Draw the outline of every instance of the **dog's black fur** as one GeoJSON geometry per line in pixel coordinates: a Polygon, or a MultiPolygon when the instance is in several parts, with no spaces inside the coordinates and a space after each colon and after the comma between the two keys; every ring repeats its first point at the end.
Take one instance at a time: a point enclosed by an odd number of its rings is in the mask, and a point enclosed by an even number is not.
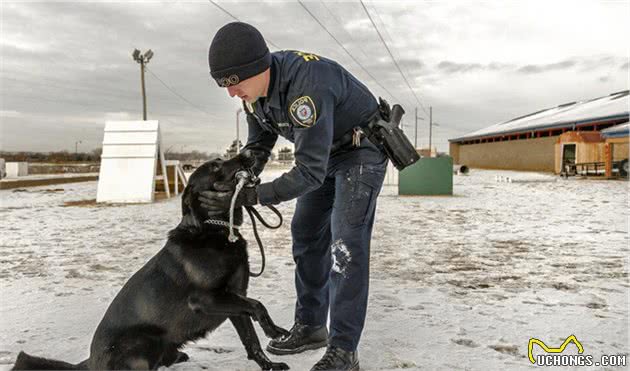
{"type": "MultiPolygon", "coordinates": [[[[188,356],[178,350],[186,343],[202,338],[229,318],[237,331],[250,359],[254,360],[263,369],[288,369],[287,364],[271,362],[263,352],[253,325],[252,318],[259,323],[268,337],[273,338],[289,333],[275,325],[261,302],[245,297],[249,279],[249,266],[245,240],[241,237],[234,243],[228,242],[228,228],[202,223],[208,218],[198,201],[199,192],[211,189],[220,190],[233,181],[235,174],[239,169],[252,167],[253,163],[252,154],[246,153],[228,161],[217,160],[206,162],[192,174],[182,196],[182,219],[179,225],[170,232],[166,245],[148,262],[128,280],[109,306],[93,337],[89,359],[75,365],[33,356],[20,352],[13,369],[154,369],[187,360],[188,356]]],[[[235,211],[235,218],[239,224],[242,219],[242,208],[235,211]]],[[[228,220],[229,214],[227,209],[220,219],[228,220]]]]}

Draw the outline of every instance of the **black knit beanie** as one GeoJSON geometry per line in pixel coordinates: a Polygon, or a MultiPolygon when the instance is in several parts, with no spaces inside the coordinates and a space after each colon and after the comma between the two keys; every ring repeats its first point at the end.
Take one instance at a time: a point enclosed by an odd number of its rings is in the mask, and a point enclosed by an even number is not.
{"type": "Polygon", "coordinates": [[[219,29],[211,43],[208,56],[210,73],[220,87],[226,87],[237,84],[242,81],[258,74],[270,67],[271,61],[271,55],[263,37],[256,28],[248,24],[241,22],[234,22],[226,25],[219,29]]]}

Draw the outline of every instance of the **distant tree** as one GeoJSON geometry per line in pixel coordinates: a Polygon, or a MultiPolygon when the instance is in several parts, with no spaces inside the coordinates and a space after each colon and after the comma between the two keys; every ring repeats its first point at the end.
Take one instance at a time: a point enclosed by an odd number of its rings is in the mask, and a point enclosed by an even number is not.
{"type": "Polygon", "coordinates": [[[213,160],[219,158],[224,158],[224,155],[219,153],[213,152],[209,154],[206,160],[213,160]]]}
{"type": "Polygon", "coordinates": [[[52,163],[73,162],[99,162],[101,149],[96,149],[89,152],[81,152],[77,153],[65,151],[41,152],[28,152],[24,151],[20,152],[10,152],[0,151],[0,157],[4,158],[6,161],[27,162],[48,162],[52,163]]]}
{"type": "Polygon", "coordinates": [[[102,154],[102,147],[99,147],[92,150],[91,153],[93,157],[93,158],[100,159],[100,158],[102,154]]]}
{"type": "Polygon", "coordinates": [[[293,161],[294,159],[294,154],[291,148],[287,147],[282,147],[278,152],[278,160],[281,161],[293,161]]]}
{"type": "Polygon", "coordinates": [[[230,159],[236,156],[238,152],[237,148],[238,149],[242,148],[243,146],[240,140],[235,139],[227,150],[225,155],[226,159],[230,159]]]}

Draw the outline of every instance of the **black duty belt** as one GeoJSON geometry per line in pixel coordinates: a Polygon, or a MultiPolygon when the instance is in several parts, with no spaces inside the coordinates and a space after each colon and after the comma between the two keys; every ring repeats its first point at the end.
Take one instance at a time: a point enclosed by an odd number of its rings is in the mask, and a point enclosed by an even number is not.
{"type": "Polygon", "coordinates": [[[365,137],[385,154],[392,162],[398,170],[402,170],[406,167],[414,163],[420,158],[416,150],[399,126],[404,110],[400,105],[396,104],[390,109],[389,104],[381,98],[379,98],[379,108],[369,119],[365,124],[354,127],[334,142],[331,147],[331,153],[341,149],[351,149],[359,147],[362,139],[365,137]]]}
{"type": "Polygon", "coordinates": [[[370,117],[366,122],[360,125],[354,127],[345,133],[339,138],[333,142],[330,153],[333,153],[341,149],[348,150],[355,149],[359,147],[362,139],[368,137],[370,130],[369,128],[372,123],[377,121],[382,118],[380,116],[380,111],[377,109],[370,117]]]}

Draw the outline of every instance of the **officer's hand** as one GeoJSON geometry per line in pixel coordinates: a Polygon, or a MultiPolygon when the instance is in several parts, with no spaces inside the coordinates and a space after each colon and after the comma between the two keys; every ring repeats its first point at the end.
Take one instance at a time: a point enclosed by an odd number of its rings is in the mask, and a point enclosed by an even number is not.
{"type": "Polygon", "coordinates": [[[224,214],[229,211],[231,200],[233,195],[233,191],[212,191],[208,190],[200,193],[199,199],[201,207],[206,211],[209,217],[213,217],[224,214]]]}
{"type": "Polygon", "coordinates": [[[239,193],[236,203],[236,207],[245,206],[252,206],[258,204],[258,198],[257,185],[253,186],[243,187],[239,193]]]}
{"type": "MultiPolygon", "coordinates": [[[[234,190],[224,191],[212,191],[210,190],[201,192],[199,198],[201,206],[207,212],[209,216],[215,216],[223,214],[229,211],[234,193],[234,190]]],[[[246,187],[243,187],[239,193],[234,207],[251,206],[258,204],[258,197],[257,186],[250,186],[246,187]]]]}

